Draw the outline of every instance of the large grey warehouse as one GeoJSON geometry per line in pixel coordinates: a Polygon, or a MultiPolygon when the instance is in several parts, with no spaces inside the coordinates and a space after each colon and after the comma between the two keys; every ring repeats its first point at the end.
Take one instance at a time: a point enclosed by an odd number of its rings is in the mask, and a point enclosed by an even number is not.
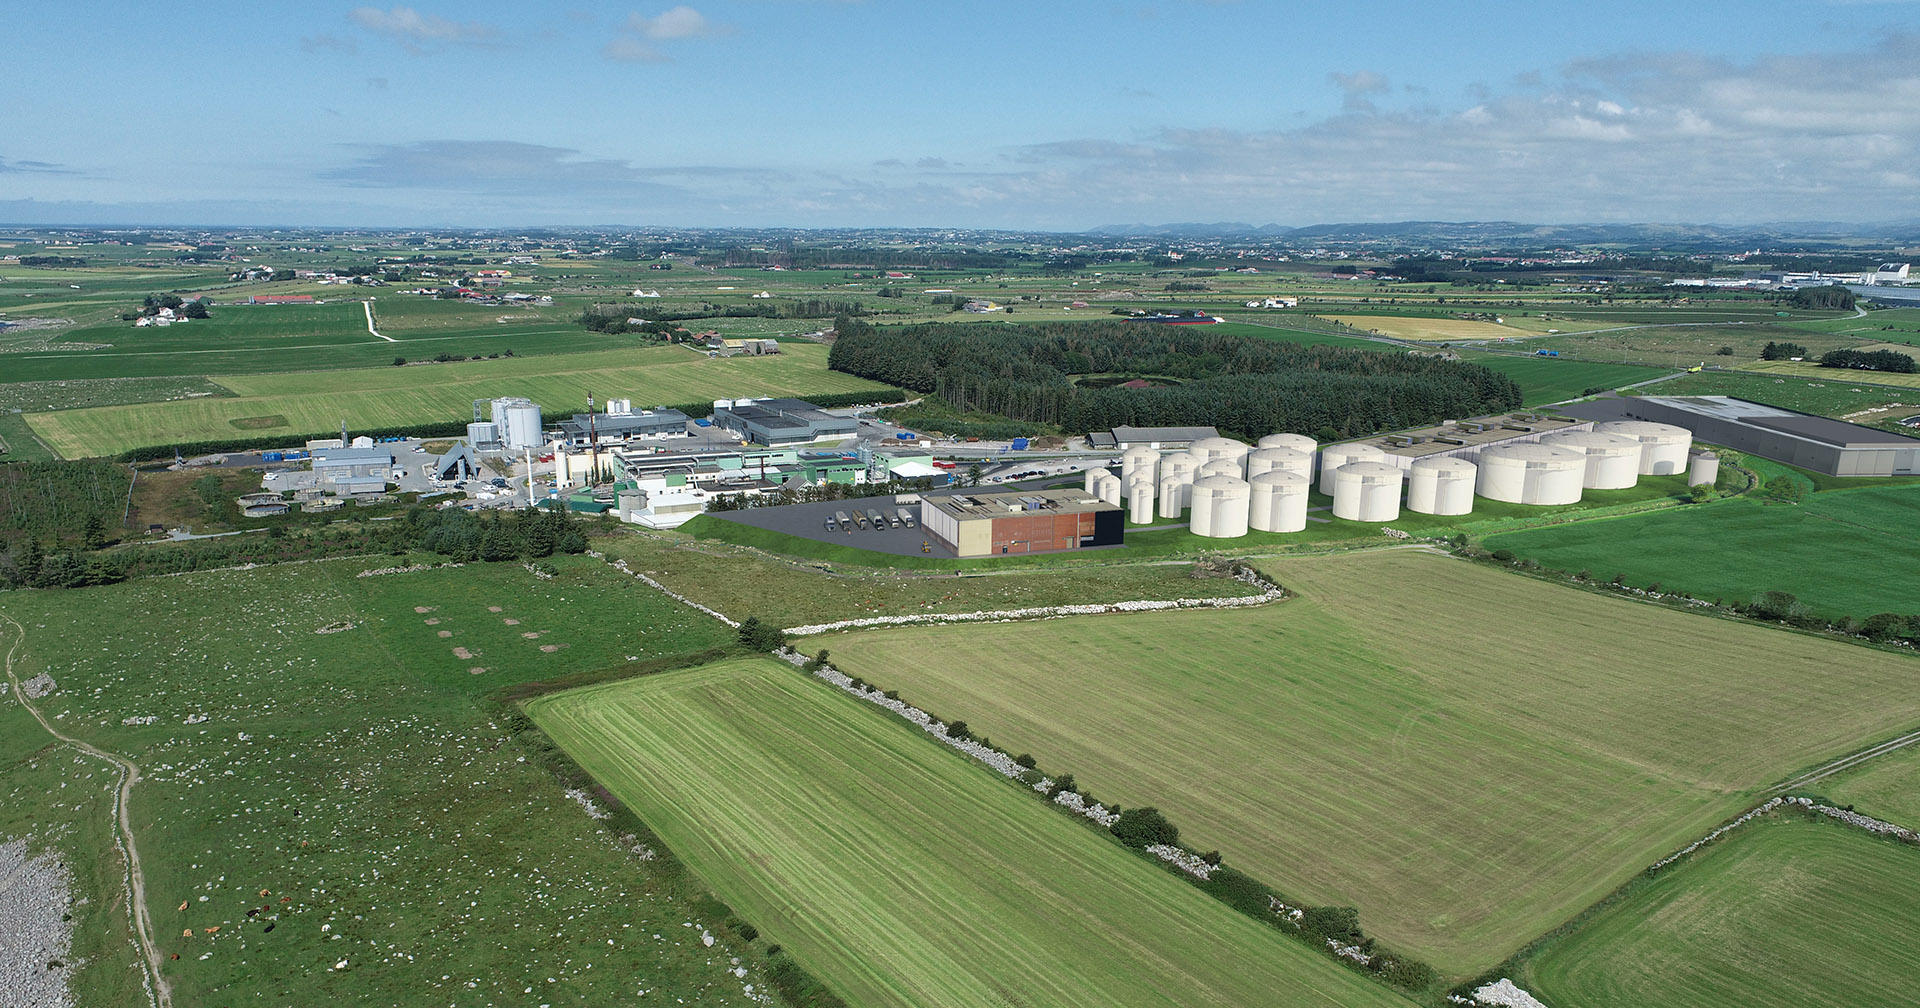
{"type": "Polygon", "coordinates": [[[1697,439],[1830,475],[1846,477],[1873,477],[1920,473],[1920,439],[1726,396],[1672,397],[1644,396],[1601,399],[1561,407],[1566,411],[1593,420],[1634,419],[1670,424],[1691,429],[1697,439]]]}

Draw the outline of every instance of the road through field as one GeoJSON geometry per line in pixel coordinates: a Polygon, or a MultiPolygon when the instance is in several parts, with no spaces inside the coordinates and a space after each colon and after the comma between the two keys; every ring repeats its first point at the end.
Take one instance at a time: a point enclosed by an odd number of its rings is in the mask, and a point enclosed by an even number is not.
{"type": "Polygon", "coordinates": [[[367,331],[372,335],[388,342],[399,342],[393,338],[384,335],[376,330],[371,308],[371,299],[362,303],[366,316],[367,331]]]}
{"type": "Polygon", "coordinates": [[[129,904],[129,915],[134,925],[136,939],[142,951],[150,983],[149,990],[154,1008],[172,1008],[171,986],[162,974],[160,953],[154,937],[146,896],[145,880],[130,819],[129,809],[132,787],[141,779],[138,767],[130,760],[103,750],[59,732],[30,701],[14,670],[15,657],[26,636],[25,627],[8,615],[0,615],[12,628],[15,639],[8,649],[4,664],[7,677],[17,700],[49,734],[64,744],[113,765],[121,776],[112,811],[116,826],[116,838],[126,864],[125,882],[129,904]]]}

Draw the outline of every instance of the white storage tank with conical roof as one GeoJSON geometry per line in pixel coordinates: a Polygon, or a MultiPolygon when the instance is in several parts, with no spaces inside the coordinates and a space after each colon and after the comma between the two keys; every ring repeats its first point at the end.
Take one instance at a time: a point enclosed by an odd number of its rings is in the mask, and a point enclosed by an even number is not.
{"type": "Polygon", "coordinates": [[[1313,464],[1313,452],[1279,446],[1271,446],[1253,450],[1246,458],[1246,470],[1248,478],[1264,472],[1279,470],[1298,473],[1311,479],[1313,464]]]}
{"type": "Polygon", "coordinates": [[[1348,443],[1328,446],[1321,450],[1320,463],[1320,493],[1332,495],[1335,488],[1334,474],[1341,467],[1352,462],[1384,462],[1386,454],[1380,447],[1363,443],[1348,443]]]}
{"type": "Polygon", "coordinates": [[[1260,438],[1256,444],[1255,448],[1273,448],[1277,447],[1288,448],[1306,453],[1310,455],[1317,451],[1319,446],[1316,440],[1305,435],[1290,433],[1276,433],[1260,438]]]}
{"type": "MultiPolygon", "coordinates": [[[[1165,484],[1170,477],[1179,485],[1179,491],[1175,496],[1176,510],[1191,507],[1191,485],[1197,477],[1198,470],[1206,460],[1190,453],[1183,452],[1163,457],[1159,469],[1162,498],[1165,498],[1165,484]]],[[[1161,506],[1163,514],[1168,505],[1163,499],[1161,506]]]]}
{"type": "Polygon", "coordinates": [[[1581,499],[1588,456],[1574,449],[1539,443],[1519,443],[1489,447],[1479,452],[1477,494],[1488,499],[1530,505],[1558,505],[1576,503],[1581,499]]]}
{"type": "Polygon", "coordinates": [[[1478,467],[1465,459],[1450,457],[1432,457],[1415,460],[1409,469],[1406,505],[1410,511],[1435,515],[1463,515],[1471,512],[1478,467]]]}
{"type": "Polygon", "coordinates": [[[1249,525],[1252,529],[1269,532],[1299,532],[1305,529],[1311,480],[1303,473],[1274,469],[1252,476],[1248,481],[1250,489],[1249,525]]]}
{"type": "Polygon", "coordinates": [[[1195,440],[1188,449],[1189,453],[1199,456],[1206,462],[1221,460],[1229,460],[1241,464],[1241,472],[1244,472],[1244,465],[1242,461],[1249,451],[1249,445],[1229,438],[1215,436],[1195,440]]]}
{"type": "Polygon", "coordinates": [[[1183,495],[1190,490],[1190,484],[1185,484],[1177,474],[1164,474],[1158,483],[1158,515],[1163,518],[1176,518],[1180,516],[1184,507],[1183,495]]]}
{"type": "Polygon", "coordinates": [[[1150,486],[1149,492],[1151,496],[1151,486],[1157,484],[1160,453],[1154,449],[1143,445],[1136,445],[1125,450],[1122,454],[1122,464],[1121,477],[1129,489],[1128,494],[1131,498],[1131,486],[1143,477],[1150,486]]]}
{"type": "Polygon", "coordinates": [[[1112,475],[1110,471],[1104,468],[1095,468],[1083,471],[1083,490],[1090,494],[1097,494],[1096,487],[1100,479],[1112,475]]]}
{"type": "Polygon", "coordinates": [[[1642,446],[1639,473],[1643,475],[1673,475],[1685,471],[1692,438],[1691,432],[1684,428],[1667,424],[1644,421],[1612,421],[1595,425],[1594,431],[1628,436],[1638,440],[1642,446]]]}
{"type": "Polygon", "coordinates": [[[1567,448],[1581,452],[1587,457],[1583,486],[1590,489],[1624,489],[1636,486],[1644,447],[1637,439],[1618,434],[1595,431],[1574,431],[1542,437],[1541,443],[1567,448]]]}
{"type": "Polygon", "coordinates": [[[1243,478],[1244,470],[1242,463],[1236,459],[1216,458],[1202,465],[1196,472],[1196,479],[1211,476],[1222,475],[1237,478],[1243,478]]]}
{"type": "Polygon", "coordinates": [[[1155,485],[1151,480],[1137,479],[1128,486],[1129,521],[1138,524],[1149,524],[1155,519],[1155,485]]]}
{"type": "Polygon", "coordinates": [[[1248,532],[1250,489],[1246,481],[1231,476],[1219,475],[1199,478],[1192,484],[1193,504],[1190,529],[1197,535],[1215,538],[1231,538],[1243,536],[1248,532]]]}
{"type": "Polygon", "coordinates": [[[1333,510],[1334,517],[1365,522],[1384,522],[1398,519],[1400,511],[1403,470],[1387,462],[1362,460],[1348,462],[1334,471],[1333,510]]]}
{"type": "Polygon", "coordinates": [[[1687,483],[1689,487],[1702,484],[1712,487],[1717,483],[1719,460],[1717,454],[1709,450],[1703,450],[1690,457],[1687,473],[1687,483]]]}
{"type": "Polygon", "coordinates": [[[1109,473],[1100,477],[1095,483],[1092,493],[1108,505],[1120,506],[1122,498],[1122,484],[1118,477],[1109,473]]]}

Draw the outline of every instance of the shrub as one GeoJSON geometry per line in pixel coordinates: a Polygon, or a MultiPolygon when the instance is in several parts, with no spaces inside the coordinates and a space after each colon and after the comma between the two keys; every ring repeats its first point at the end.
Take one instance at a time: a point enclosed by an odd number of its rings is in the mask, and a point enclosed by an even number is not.
{"type": "Polygon", "coordinates": [[[946,732],[949,737],[964,740],[973,738],[965,721],[953,721],[946,726],[946,732]]]}
{"type": "Polygon", "coordinates": [[[1511,550],[1505,549],[1499,549],[1494,551],[1490,554],[1492,559],[1505,563],[1511,563],[1516,560],[1516,556],[1511,550]]]}
{"type": "Polygon", "coordinates": [[[1156,844],[1175,845],[1178,841],[1178,829],[1172,824],[1154,807],[1143,807],[1126,810],[1110,828],[1111,833],[1129,847],[1142,848],[1156,844]]]}
{"type": "Polygon", "coordinates": [[[1033,769],[1037,767],[1037,761],[1031,754],[1023,753],[1015,757],[1015,763],[1019,766],[1028,769],[1033,769]]]}
{"type": "Polygon", "coordinates": [[[1072,774],[1065,774],[1055,779],[1047,794],[1050,799],[1062,792],[1073,791],[1077,788],[1072,774]]]}
{"type": "Polygon", "coordinates": [[[760,621],[757,616],[749,616],[738,628],[738,638],[741,644],[752,650],[760,652],[772,652],[785,644],[786,634],[777,627],[760,621]]]}
{"type": "Polygon", "coordinates": [[[1305,908],[1300,922],[1303,931],[1322,939],[1334,939],[1347,944],[1357,943],[1364,937],[1359,927],[1357,909],[1352,907],[1325,906],[1305,908]]]}

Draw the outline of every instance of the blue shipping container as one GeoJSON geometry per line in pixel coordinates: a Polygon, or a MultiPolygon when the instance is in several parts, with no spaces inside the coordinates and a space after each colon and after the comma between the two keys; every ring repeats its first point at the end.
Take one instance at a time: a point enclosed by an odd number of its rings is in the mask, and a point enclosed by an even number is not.
{"type": "Polygon", "coordinates": [[[910,432],[901,432],[895,435],[898,440],[915,440],[915,435],[910,432]]]}
{"type": "Polygon", "coordinates": [[[1015,438],[1010,441],[1010,450],[1026,450],[1029,446],[1029,439],[1023,438],[1015,438]]]}
{"type": "Polygon", "coordinates": [[[263,452],[262,457],[263,461],[272,462],[278,462],[283,460],[284,456],[282,452],[263,452]]]}
{"type": "Polygon", "coordinates": [[[712,421],[709,419],[698,419],[694,421],[697,426],[706,427],[712,426],[712,421]]]}

